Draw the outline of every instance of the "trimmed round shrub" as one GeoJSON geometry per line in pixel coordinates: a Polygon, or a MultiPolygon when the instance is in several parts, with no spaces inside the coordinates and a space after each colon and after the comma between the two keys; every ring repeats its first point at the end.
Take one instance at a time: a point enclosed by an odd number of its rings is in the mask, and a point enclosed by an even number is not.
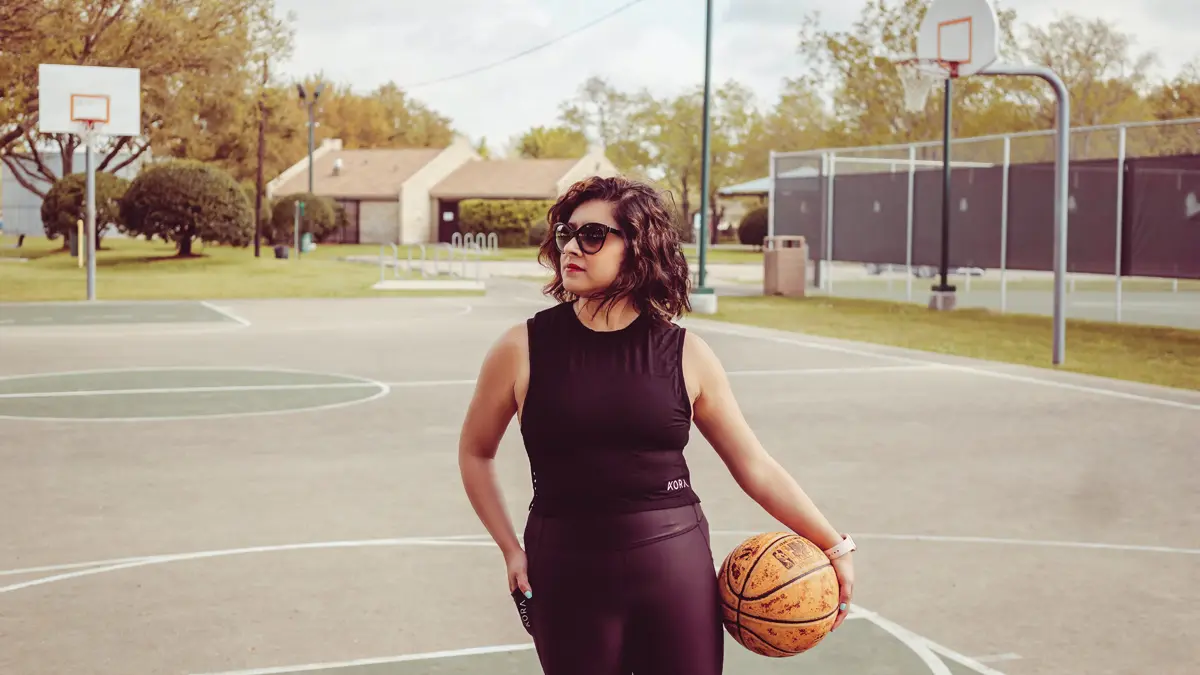
{"type": "Polygon", "coordinates": [[[229,173],[217,167],[193,160],[170,160],[146,166],[132,182],[121,201],[121,216],[129,233],[151,238],[157,237],[175,244],[180,256],[191,255],[192,243],[198,239],[205,242],[243,247],[253,241],[253,208],[242,189],[229,173]]]}
{"type": "Polygon", "coordinates": [[[307,193],[299,193],[277,197],[271,206],[271,219],[269,231],[266,236],[274,244],[293,245],[295,240],[295,226],[294,219],[297,202],[304,202],[304,210],[300,222],[300,234],[311,233],[314,241],[320,241],[337,228],[338,224],[333,201],[327,198],[307,193]]]}
{"type": "MultiPolygon", "coordinates": [[[[86,219],[86,174],[81,172],[67,175],[55,182],[41,203],[41,218],[47,238],[53,240],[61,236],[65,237],[77,231],[77,222],[86,219]]],[[[124,231],[120,210],[120,202],[130,184],[126,179],[107,172],[96,172],[95,178],[96,245],[99,249],[104,229],[110,225],[115,225],[120,230],[124,231]]]]}
{"type": "Polygon", "coordinates": [[[768,209],[764,207],[759,207],[746,214],[738,226],[738,240],[744,245],[751,245],[757,247],[762,247],[764,239],[768,233],[768,209]]]}

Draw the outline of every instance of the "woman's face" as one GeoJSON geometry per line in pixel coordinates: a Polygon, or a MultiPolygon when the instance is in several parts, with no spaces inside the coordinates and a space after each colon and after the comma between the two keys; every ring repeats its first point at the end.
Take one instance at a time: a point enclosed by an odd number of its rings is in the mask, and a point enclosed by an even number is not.
{"type": "Polygon", "coordinates": [[[560,265],[564,289],[580,298],[602,292],[616,280],[621,267],[626,249],[626,243],[615,220],[611,203],[600,200],[594,200],[583,203],[574,210],[565,228],[557,229],[555,234],[560,255],[560,265]],[[566,236],[577,235],[564,242],[566,236]]]}

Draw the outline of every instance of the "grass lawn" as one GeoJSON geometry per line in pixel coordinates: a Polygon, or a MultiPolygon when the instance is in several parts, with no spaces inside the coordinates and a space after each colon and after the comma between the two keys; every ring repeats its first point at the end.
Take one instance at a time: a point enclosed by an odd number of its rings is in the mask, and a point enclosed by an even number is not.
{"type": "MultiPolygon", "coordinates": [[[[706,318],[810,334],[1032,366],[1051,367],[1052,318],[1048,317],[995,313],[971,308],[939,313],[915,304],[845,298],[814,297],[799,299],[772,297],[721,297],[718,314],[706,318]]],[[[1066,363],[1058,368],[1063,370],[1200,391],[1200,331],[1067,320],[1066,363]]]]}
{"type": "MultiPolygon", "coordinates": [[[[378,265],[339,262],[321,246],[315,254],[288,260],[275,260],[272,248],[264,245],[261,258],[254,258],[252,247],[241,249],[215,246],[197,247],[193,258],[177,258],[172,244],[113,238],[104,240],[96,262],[96,296],[102,300],[322,297],[389,297],[399,295],[462,295],[464,291],[375,291],[370,288],[380,278],[378,265]]],[[[0,302],[86,300],[86,269],[78,267],[78,261],[60,248],[61,243],[30,236],[20,250],[11,248],[16,238],[5,237],[0,247],[0,295],[0,302]],[[18,257],[29,258],[24,262],[13,261],[18,257]]],[[[401,271],[400,278],[406,278],[408,273],[401,271]]],[[[389,270],[386,278],[394,278],[389,270]]]]}

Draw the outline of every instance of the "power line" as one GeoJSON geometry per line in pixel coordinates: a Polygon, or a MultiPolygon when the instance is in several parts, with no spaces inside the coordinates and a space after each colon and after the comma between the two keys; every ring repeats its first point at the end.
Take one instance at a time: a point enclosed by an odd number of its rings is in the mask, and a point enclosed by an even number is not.
{"type": "Polygon", "coordinates": [[[402,90],[408,90],[418,87],[441,83],[465,77],[500,66],[555,44],[567,38],[590,28],[646,0],[632,0],[625,4],[585,24],[533,47],[495,62],[450,75],[430,80],[423,81],[401,86],[402,90]]]}

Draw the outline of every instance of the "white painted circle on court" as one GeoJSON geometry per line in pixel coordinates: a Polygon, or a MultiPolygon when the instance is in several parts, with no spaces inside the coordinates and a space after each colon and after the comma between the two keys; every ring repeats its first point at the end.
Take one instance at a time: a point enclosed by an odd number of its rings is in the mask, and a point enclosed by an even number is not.
{"type": "Polygon", "coordinates": [[[242,417],[330,410],[374,401],[390,393],[391,385],[366,377],[282,368],[226,366],[165,366],[83,370],[0,376],[0,420],[67,422],[145,422],[242,417]],[[132,414],[60,414],[54,407],[63,402],[67,411],[78,410],[77,401],[120,397],[132,401],[144,399],[158,405],[159,412],[144,415],[146,400],[139,404],[114,404],[114,411],[132,410],[132,414]],[[83,387],[77,386],[106,375],[117,381],[123,376],[136,381],[163,374],[169,379],[190,373],[192,381],[176,386],[144,385],[135,386],[83,387]],[[185,412],[172,411],[170,405],[162,403],[176,396],[176,406],[187,408],[182,401],[199,396],[208,397],[212,411],[197,410],[194,404],[185,412]],[[273,401],[272,393],[319,393],[315,402],[300,399],[284,403],[273,401]],[[44,412],[21,412],[20,407],[37,401],[53,401],[54,405],[44,412]],[[75,387],[46,388],[56,380],[76,383],[75,387]],[[247,409],[244,402],[258,396],[259,408],[247,409]],[[197,380],[197,373],[215,381],[207,384],[197,380]],[[17,403],[18,410],[6,410],[5,402],[17,403]],[[30,383],[24,387],[13,385],[22,382],[30,383]],[[223,374],[230,382],[220,382],[223,374]],[[235,383],[238,378],[251,382],[235,383]]]}

